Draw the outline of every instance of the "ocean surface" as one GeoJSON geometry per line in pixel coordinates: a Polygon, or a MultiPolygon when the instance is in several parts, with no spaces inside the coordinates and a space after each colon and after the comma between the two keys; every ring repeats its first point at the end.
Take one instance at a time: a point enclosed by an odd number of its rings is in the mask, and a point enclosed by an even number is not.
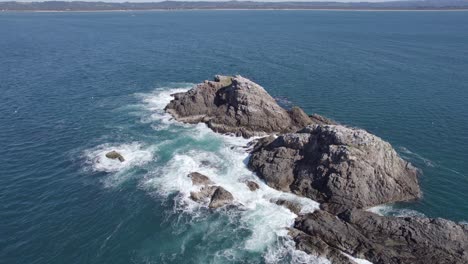
{"type": "MultiPolygon", "coordinates": [[[[442,217],[457,221],[468,221],[468,12],[351,12],[329,11],[160,11],[156,12],[24,13],[0,12],[0,263],[327,263],[325,260],[296,251],[285,229],[293,224],[295,215],[268,201],[281,196],[297,199],[262,185],[261,191],[252,194],[242,182],[256,177],[244,167],[248,156],[242,147],[248,140],[214,134],[203,125],[185,125],[174,122],[162,111],[174,92],[187,90],[194,84],[218,74],[240,74],[260,84],[287,106],[298,105],[310,113],[318,113],[348,125],[363,128],[392,143],[399,153],[423,171],[420,181],[425,196],[419,201],[378,207],[372,210],[388,215],[442,217]],[[188,195],[192,187],[186,174],[192,171],[203,172],[231,192],[243,206],[212,211],[190,201],[188,195]],[[119,150],[127,160],[122,163],[105,159],[104,154],[110,150],[119,150]]],[[[309,200],[302,200],[305,210],[312,211],[319,205],[309,200]]]]}

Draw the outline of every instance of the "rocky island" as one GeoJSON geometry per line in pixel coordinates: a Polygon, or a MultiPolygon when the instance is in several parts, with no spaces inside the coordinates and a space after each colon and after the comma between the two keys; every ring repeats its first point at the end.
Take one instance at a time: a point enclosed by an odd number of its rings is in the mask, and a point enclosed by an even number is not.
{"type": "MultiPolygon", "coordinates": [[[[307,115],[301,108],[284,109],[259,85],[241,76],[217,76],[213,79],[197,85],[188,92],[173,94],[174,99],[164,109],[178,121],[189,123],[204,123],[215,132],[230,134],[244,137],[261,136],[252,147],[248,166],[270,187],[312,199],[321,203],[321,209],[301,216],[299,206],[285,201],[270,201],[287,207],[298,216],[290,234],[296,242],[297,248],[311,254],[323,256],[335,263],[356,263],[353,257],[365,259],[374,263],[468,263],[468,227],[448,220],[413,217],[401,218],[377,215],[364,210],[375,205],[418,199],[422,196],[418,183],[419,171],[408,162],[402,159],[388,142],[361,129],[344,126],[318,115],[307,115]]],[[[215,185],[204,175],[191,173],[193,184],[202,185],[200,191],[192,193],[191,198],[196,201],[209,200],[209,208],[217,208],[231,203],[235,197],[221,187],[215,185]]],[[[251,183],[249,187],[253,192],[259,186],[251,183]]]]}

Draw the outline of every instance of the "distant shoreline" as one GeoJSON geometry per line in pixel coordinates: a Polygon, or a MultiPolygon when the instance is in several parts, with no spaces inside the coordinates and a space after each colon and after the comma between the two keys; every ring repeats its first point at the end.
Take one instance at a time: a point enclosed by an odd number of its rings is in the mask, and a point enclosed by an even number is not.
{"type": "Polygon", "coordinates": [[[94,2],[72,1],[59,1],[27,2],[0,2],[0,11],[35,12],[126,12],[149,11],[202,11],[243,10],[301,10],[324,11],[434,11],[468,11],[468,0],[446,0],[439,2],[435,0],[389,0],[386,2],[358,2],[333,2],[334,0],[327,2],[317,2],[314,0],[307,2],[298,2],[281,0],[278,2],[268,2],[269,0],[259,2],[255,1],[230,1],[226,0],[220,1],[215,1],[196,0],[192,1],[182,0],[175,1],[171,0],[156,2],[94,2]]]}
{"type": "Polygon", "coordinates": [[[458,9],[345,9],[343,8],[339,9],[327,8],[329,9],[315,8],[317,9],[309,8],[242,8],[192,8],[188,9],[125,9],[119,10],[115,9],[103,10],[0,10],[0,12],[21,12],[28,13],[26,12],[43,13],[53,13],[84,12],[94,13],[95,12],[134,12],[157,11],[175,11],[173,12],[182,11],[337,11],[360,12],[467,12],[468,8],[458,9]]]}

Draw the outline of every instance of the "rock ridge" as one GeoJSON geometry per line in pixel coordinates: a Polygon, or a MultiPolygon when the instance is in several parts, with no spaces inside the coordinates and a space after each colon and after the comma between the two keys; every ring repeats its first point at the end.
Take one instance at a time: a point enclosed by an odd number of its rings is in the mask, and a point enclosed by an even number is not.
{"type": "Polygon", "coordinates": [[[278,105],[274,98],[269,95],[263,87],[239,75],[233,76],[228,76],[216,75],[213,81],[206,81],[197,85],[185,93],[181,93],[173,94],[174,99],[166,106],[165,111],[172,115],[176,120],[187,123],[196,123],[203,122],[215,132],[233,134],[244,137],[261,136],[274,133],[279,133],[292,132],[301,129],[308,124],[317,123],[326,123],[328,120],[317,115],[310,117],[299,107],[294,107],[289,110],[287,110],[278,105]]]}
{"type": "Polygon", "coordinates": [[[370,261],[375,264],[380,263],[398,264],[407,263],[416,263],[420,264],[433,263],[452,263],[457,264],[468,263],[468,226],[455,223],[451,221],[438,218],[434,219],[430,218],[407,217],[403,218],[380,216],[373,213],[357,209],[353,209],[343,212],[337,216],[321,210],[297,218],[294,225],[297,231],[290,232],[297,244],[298,248],[306,252],[325,256],[334,263],[355,263],[348,258],[343,257],[343,253],[370,261]]]}

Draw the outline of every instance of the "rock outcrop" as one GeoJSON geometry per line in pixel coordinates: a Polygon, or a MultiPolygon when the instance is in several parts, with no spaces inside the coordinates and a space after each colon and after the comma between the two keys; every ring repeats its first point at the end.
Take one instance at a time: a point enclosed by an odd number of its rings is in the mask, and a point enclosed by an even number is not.
{"type": "MultiPolygon", "coordinates": [[[[201,122],[205,123],[213,130],[220,133],[232,133],[239,136],[248,137],[273,133],[279,133],[292,132],[301,129],[305,126],[314,122],[302,109],[295,107],[289,110],[284,109],[278,105],[276,101],[267,93],[263,87],[241,76],[221,76],[217,75],[213,81],[207,81],[197,85],[186,93],[181,93],[173,94],[174,99],[166,106],[165,110],[173,116],[178,121],[189,123],[197,123],[201,122]]],[[[323,119],[318,122],[327,122],[323,119]]]]}
{"type": "Polygon", "coordinates": [[[395,264],[410,263],[436,263],[459,264],[468,263],[468,227],[443,219],[437,219],[410,217],[402,218],[379,216],[375,214],[361,210],[354,209],[345,211],[337,216],[321,210],[296,218],[295,228],[300,231],[291,231],[290,233],[294,238],[299,249],[326,257],[335,263],[354,263],[342,254],[345,253],[375,263],[395,264]]]}
{"type": "Polygon", "coordinates": [[[233,195],[222,187],[217,187],[212,196],[211,199],[209,206],[211,208],[218,208],[232,203],[234,199],[233,195]]]}
{"type": "Polygon", "coordinates": [[[255,146],[248,166],[254,171],[272,187],[284,191],[292,192],[312,199],[322,203],[323,209],[336,213],[350,208],[364,208],[382,204],[419,198],[421,194],[418,184],[418,171],[409,163],[400,158],[390,144],[364,130],[345,127],[340,125],[310,125],[296,133],[290,133],[259,142],[260,146],[255,146]]]}
{"type": "MultiPolygon", "coordinates": [[[[432,263],[468,263],[468,226],[441,219],[417,218],[410,217],[402,218],[379,216],[361,209],[377,205],[420,198],[421,193],[418,183],[418,170],[409,163],[400,158],[390,144],[364,130],[346,127],[319,115],[308,116],[299,108],[284,109],[260,86],[240,76],[216,76],[214,80],[199,84],[186,93],[178,93],[165,109],[178,121],[190,123],[204,122],[215,132],[230,133],[245,137],[268,135],[245,147],[251,152],[248,166],[271,187],[310,198],[321,203],[321,209],[309,214],[301,215],[301,205],[285,199],[270,200],[299,215],[290,233],[296,243],[297,248],[311,254],[324,256],[334,263],[357,263],[350,256],[369,260],[375,264],[432,263]]],[[[217,208],[233,203],[234,196],[222,187],[216,186],[208,177],[198,173],[190,173],[193,184],[202,187],[196,192],[192,192],[190,197],[195,201],[207,203],[210,208],[217,208]]],[[[251,191],[255,191],[259,187],[256,182],[245,182],[251,191]]]]}
{"type": "Polygon", "coordinates": [[[192,181],[192,185],[202,186],[198,191],[190,192],[190,197],[193,201],[201,203],[209,202],[208,206],[213,209],[221,207],[233,203],[234,199],[233,195],[222,187],[214,185],[215,183],[207,176],[197,172],[193,172],[187,175],[192,181]]]}
{"type": "Polygon", "coordinates": [[[110,159],[118,159],[120,162],[124,162],[125,160],[123,156],[119,153],[116,151],[111,151],[107,153],[106,154],[105,156],[110,159]]]}

